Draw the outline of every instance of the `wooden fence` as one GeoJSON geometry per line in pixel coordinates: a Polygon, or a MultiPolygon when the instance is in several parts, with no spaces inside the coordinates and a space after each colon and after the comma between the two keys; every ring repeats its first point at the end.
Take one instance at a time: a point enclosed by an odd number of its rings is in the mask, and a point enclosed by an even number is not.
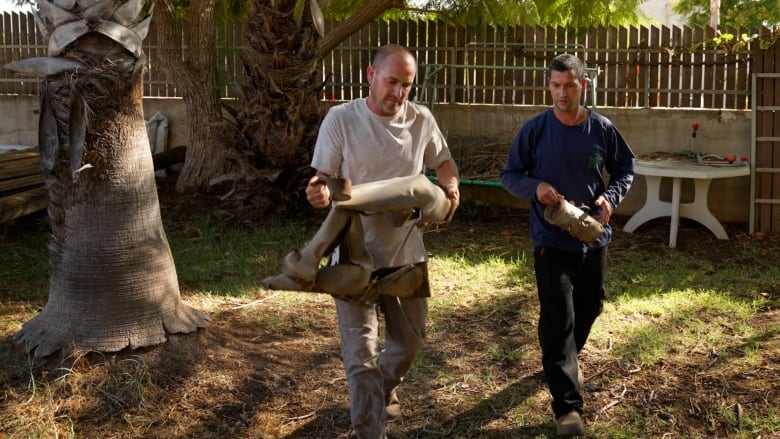
{"type": "Polygon", "coordinates": [[[780,42],[765,50],[756,50],[754,57],[755,62],[752,83],[754,106],[753,104],[751,151],[751,182],[750,231],[761,231],[780,234],[780,70],[780,42]]]}
{"type": "MultiPolygon", "coordinates": [[[[492,29],[481,32],[431,21],[395,21],[391,22],[373,22],[344,42],[323,61],[323,78],[330,78],[324,94],[325,99],[346,100],[366,95],[365,71],[375,47],[390,42],[404,44],[416,53],[420,67],[415,98],[427,102],[520,105],[547,105],[543,70],[554,55],[567,52],[580,56],[588,66],[595,92],[588,95],[596,106],[749,109],[751,96],[751,60],[749,44],[744,50],[734,50],[714,43],[717,32],[711,28],[665,27],[596,28],[578,33],[555,27],[520,27],[492,29]]],[[[2,63],[34,56],[45,56],[45,47],[30,14],[4,13],[0,27],[2,63]]],[[[234,97],[233,85],[244,79],[240,56],[244,41],[242,24],[227,24],[219,27],[215,44],[220,58],[219,71],[223,97],[234,97]]],[[[145,42],[144,49],[150,60],[150,69],[145,80],[145,95],[151,97],[179,97],[176,84],[165,81],[155,67],[155,58],[166,55],[157,48],[155,35],[152,31],[145,42]]],[[[37,81],[0,69],[0,94],[38,94],[37,81]]],[[[749,31],[721,29],[721,33],[740,35],[749,31]]]]}

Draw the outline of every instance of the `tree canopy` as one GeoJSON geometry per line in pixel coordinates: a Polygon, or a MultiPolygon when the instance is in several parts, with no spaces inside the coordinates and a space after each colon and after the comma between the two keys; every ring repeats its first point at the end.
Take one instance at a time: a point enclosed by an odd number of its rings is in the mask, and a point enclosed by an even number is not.
{"type": "MultiPolygon", "coordinates": [[[[780,26],[780,0],[753,0],[749,1],[739,0],[720,0],[720,15],[719,26],[742,28],[776,27],[780,26]]],[[[710,24],[711,13],[710,8],[710,0],[681,0],[672,8],[675,12],[683,16],[689,26],[700,26],[710,24]]]]}
{"type": "MultiPolygon", "coordinates": [[[[479,26],[550,25],[579,28],[601,25],[637,24],[640,20],[639,5],[642,0],[513,0],[411,0],[403,2],[405,6],[385,12],[383,18],[440,19],[462,25],[479,26]]],[[[367,0],[333,0],[322,6],[327,18],[338,20],[346,17],[367,0]]]]}

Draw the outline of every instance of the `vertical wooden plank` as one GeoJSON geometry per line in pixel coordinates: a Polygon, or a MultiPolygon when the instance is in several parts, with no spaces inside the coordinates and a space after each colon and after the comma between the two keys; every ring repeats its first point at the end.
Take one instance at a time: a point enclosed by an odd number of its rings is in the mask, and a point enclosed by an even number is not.
{"type": "MultiPolygon", "coordinates": [[[[419,30],[419,26],[417,21],[410,20],[406,22],[406,31],[405,29],[406,46],[413,54],[418,63],[418,71],[417,76],[420,76],[419,61],[421,53],[420,54],[419,30]]],[[[414,86],[410,94],[410,99],[416,100],[417,88],[414,86]]],[[[418,80],[416,76],[415,81],[418,80]]]]}
{"type": "MultiPolygon", "coordinates": [[[[772,168],[774,163],[774,143],[767,141],[757,142],[756,168],[772,168]]],[[[757,197],[763,199],[775,199],[779,194],[773,193],[774,177],[772,173],[764,172],[757,177],[757,197]]],[[[774,116],[771,111],[761,111],[758,116],[757,136],[761,137],[773,135],[774,116]]],[[[758,96],[759,106],[768,106],[772,104],[775,93],[774,82],[771,78],[763,78],[758,82],[761,82],[761,92],[758,96]]],[[[773,229],[773,213],[774,207],[770,204],[761,204],[759,211],[759,229],[770,233],[773,229]]],[[[765,51],[762,55],[764,63],[764,70],[768,70],[773,60],[771,51],[765,51]]]]}
{"type": "Polygon", "coordinates": [[[482,68],[477,69],[482,73],[482,78],[476,84],[480,85],[475,87],[477,92],[481,94],[480,99],[474,101],[481,103],[492,103],[491,96],[495,86],[495,76],[497,69],[488,66],[495,66],[495,48],[496,38],[495,28],[489,26],[484,32],[482,48],[477,52],[481,54],[481,59],[477,61],[482,68]]]}
{"type": "Polygon", "coordinates": [[[168,97],[169,95],[168,91],[169,87],[165,77],[161,73],[158,67],[160,64],[159,60],[165,56],[175,56],[171,54],[164,53],[161,49],[158,36],[156,32],[154,32],[154,27],[153,25],[148,37],[154,48],[154,60],[150,66],[148,75],[150,86],[151,96],[158,97],[168,97]]]}
{"type": "MultiPolygon", "coordinates": [[[[522,46],[518,49],[519,64],[526,69],[533,66],[533,54],[529,49],[535,42],[535,34],[533,26],[525,26],[521,28],[522,32],[522,46]]],[[[520,93],[519,104],[530,105],[534,103],[534,74],[533,70],[522,70],[518,77],[518,85],[520,93]]]]}
{"type": "Polygon", "coordinates": [[[450,25],[442,23],[436,22],[434,27],[436,28],[434,44],[435,42],[434,62],[441,67],[436,77],[436,94],[437,102],[452,102],[452,95],[449,94],[448,84],[449,76],[449,67],[446,66],[451,63],[449,51],[449,46],[452,30],[450,25]]]}
{"type": "Polygon", "coordinates": [[[373,21],[362,28],[355,36],[351,49],[348,54],[349,60],[348,70],[342,73],[349,78],[349,93],[346,99],[351,100],[367,96],[368,90],[367,84],[364,89],[364,71],[373,58],[376,48],[389,42],[389,27],[387,23],[381,23],[373,21]]]}
{"type": "Polygon", "coordinates": [[[513,27],[504,27],[498,30],[497,40],[500,45],[499,50],[497,53],[498,59],[503,68],[497,75],[496,80],[497,88],[494,103],[504,105],[511,102],[512,88],[512,84],[515,71],[513,64],[513,52],[514,47],[513,36],[513,27]]]}
{"type": "Polygon", "coordinates": [[[434,42],[436,50],[434,52],[435,56],[434,60],[435,64],[439,65],[440,69],[436,77],[436,92],[435,96],[438,102],[443,102],[452,103],[453,96],[449,92],[449,86],[448,81],[452,79],[450,76],[448,64],[452,64],[452,60],[449,51],[451,35],[453,31],[452,26],[441,22],[435,22],[435,38],[434,42]]]}
{"type": "Polygon", "coordinates": [[[395,34],[392,39],[398,44],[407,47],[409,46],[408,32],[409,30],[409,20],[393,20],[392,25],[395,29],[395,34]]]}
{"type": "MultiPolygon", "coordinates": [[[[470,40],[471,34],[468,29],[461,26],[456,26],[452,35],[451,43],[450,47],[452,51],[452,62],[449,64],[460,65],[465,64],[465,55],[463,49],[466,43],[470,40]]],[[[468,97],[464,85],[466,80],[464,69],[459,67],[451,67],[448,69],[452,77],[447,79],[451,82],[450,92],[454,103],[468,103],[468,97]]]]}
{"type": "MultiPolygon", "coordinates": [[[[722,83],[722,88],[724,91],[723,95],[722,108],[731,109],[736,108],[737,95],[738,91],[735,87],[737,80],[737,70],[738,60],[741,55],[737,54],[731,56],[727,53],[722,55],[723,59],[724,65],[721,71],[723,84],[722,83]]],[[[740,35],[740,29],[732,29],[728,31],[733,33],[735,35],[740,35]]]]}
{"type": "Polygon", "coordinates": [[[719,51],[712,41],[716,34],[715,30],[710,26],[702,28],[703,36],[701,46],[703,50],[701,61],[702,79],[701,89],[702,91],[702,108],[718,108],[716,103],[717,99],[715,95],[720,90],[722,90],[722,82],[717,79],[718,66],[723,61],[718,53],[719,51]]]}
{"type": "MultiPolygon", "coordinates": [[[[13,18],[12,21],[15,27],[15,34],[14,39],[15,43],[19,49],[17,52],[19,60],[26,59],[30,57],[31,50],[28,41],[28,37],[29,33],[27,27],[27,21],[24,14],[13,12],[12,14],[13,18]]],[[[39,85],[39,81],[36,77],[32,77],[27,75],[22,75],[20,76],[23,87],[22,92],[27,95],[34,95],[38,94],[39,85]]]]}
{"type": "Polygon", "coordinates": [[[420,55],[420,29],[419,22],[415,20],[411,20],[406,22],[406,45],[408,49],[412,51],[412,52],[417,60],[420,55]]]}
{"type": "MultiPolygon", "coordinates": [[[[589,28],[583,35],[583,40],[582,42],[584,46],[582,57],[586,67],[591,68],[599,67],[595,61],[596,47],[594,43],[597,36],[597,33],[594,28],[589,28]]],[[[598,99],[598,93],[601,87],[601,73],[595,73],[595,84],[591,86],[595,87],[595,100],[589,101],[589,106],[596,107],[600,106],[600,103],[598,99]]],[[[594,94],[589,91],[591,97],[594,94]]]]}
{"type": "Polygon", "coordinates": [[[334,91],[337,100],[343,101],[348,100],[349,94],[346,85],[348,78],[346,78],[344,72],[350,67],[346,65],[349,61],[348,52],[350,50],[354,35],[341,43],[339,47],[333,50],[333,63],[332,67],[334,91]]]}
{"type": "Polygon", "coordinates": [[[517,27],[512,26],[504,29],[503,36],[505,44],[503,55],[504,64],[507,68],[502,77],[501,85],[503,90],[500,96],[499,103],[509,105],[516,103],[515,98],[517,94],[517,78],[519,73],[516,52],[521,44],[518,40],[517,27]]]}
{"type": "Polygon", "coordinates": [[[546,62],[544,48],[552,42],[548,40],[548,34],[552,34],[552,27],[548,26],[536,26],[532,29],[533,35],[533,39],[530,45],[529,51],[530,55],[529,59],[530,65],[534,70],[532,70],[532,91],[533,95],[532,100],[532,105],[543,105],[545,100],[546,86],[546,82],[545,75],[539,76],[538,73],[546,62]]]}
{"type": "Polygon", "coordinates": [[[428,87],[426,91],[426,103],[436,103],[440,102],[444,95],[440,90],[441,84],[441,67],[437,66],[441,63],[439,60],[439,53],[441,49],[437,43],[441,29],[434,21],[425,20],[420,23],[421,35],[421,43],[424,48],[424,67],[422,72],[419,73],[423,76],[419,80],[421,85],[427,81],[428,87]]]}
{"type": "Polygon", "coordinates": [[[626,33],[625,38],[625,44],[622,48],[625,55],[626,74],[625,89],[625,94],[627,98],[627,106],[636,108],[639,104],[639,74],[641,67],[641,50],[639,50],[638,28],[636,26],[624,27],[626,33]]]}
{"type": "Polygon", "coordinates": [[[340,53],[337,59],[338,63],[336,66],[336,74],[339,79],[341,99],[345,101],[353,99],[354,97],[352,77],[350,73],[353,69],[353,60],[354,56],[353,51],[358,50],[356,47],[361,36],[369,31],[365,27],[345,40],[340,46],[340,53]]]}
{"type": "MultiPolygon", "coordinates": [[[[23,44],[25,47],[22,54],[23,58],[32,58],[38,56],[37,51],[35,47],[36,43],[36,27],[33,16],[32,14],[24,13],[19,13],[20,30],[23,34],[22,36],[23,44]]],[[[29,93],[35,95],[39,94],[40,84],[40,80],[37,78],[28,77],[27,82],[29,86],[29,93]]]]}
{"type": "Polygon", "coordinates": [[[484,71],[473,66],[479,65],[484,59],[484,54],[481,52],[485,49],[483,45],[477,46],[476,44],[477,40],[480,36],[479,31],[469,32],[469,37],[465,44],[459,47],[463,50],[463,65],[467,67],[463,68],[466,103],[477,103],[476,98],[477,89],[480,85],[478,81],[482,80],[484,76],[484,71]]]}
{"type": "MultiPolygon", "coordinates": [[[[729,65],[731,61],[736,57],[723,48],[718,48],[713,52],[712,81],[712,86],[708,89],[713,91],[713,95],[711,100],[711,104],[705,108],[721,109],[726,108],[725,106],[731,94],[726,88],[728,81],[729,65]]],[[[711,31],[715,34],[715,29],[711,31]]],[[[727,29],[726,32],[732,31],[727,29]]]]}
{"type": "MultiPolygon", "coordinates": [[[[47,49],[37,42],[41,40],[34,17],[33,13],[25,13],[24,15],[26,19],[29,34],[28,39],[31,48],[29,57],[39,57],[47,55],[47,49]]],[[[36,80],[36,83],[34,87],[34,92],[36,95],[40,93],[40,80],[36,80]]]]}
{"type": "MultiPolygon", "coordinates": [[[[751,96],[750,92],[751,88],[750,64],[748,60],[750,59],[750,53],[744,55],[738,64],[736,83],[735,88],[743,93],[739,97],[735,107],[737,109],[748,109],[752,108],[751,96]],[[746,105],[742,105],[743,101],[746,105]]],[[[757,42],[752,44],[758,46],[757,42]]]]}
{"type": "Polygon", "coordinates": [[[508,44],[511,44],[507,56],[507,64],[513,68],[511,75],[507,75],[505,86],[510,88],[504,99],[505,104],[517,105],[522,103],[521,99],[522,95],[522,70],[520,70],[523,62],[520,51],[523,45],[523,37],[522,28],[518,26],[512,26],[506,36],[508,44]]]}
{"type": "Polygon", "coordinates": [[[629,107],[631,105],[628,94],[628,84],[633,78],[631,71],[633,67],[633,61],[631,58],[631,54],[627,51],[629,34],[628,29],[624,27],[617,27],[618,39],[615,62],[618,70],[618,90],[616,90],[616,105],[629,107]]]}
{"type": "MultiPolygon", "coordinates": [[[[747,64],[747,59],[751,58],[748,53],[743,52],[731,58],[727,68],[727,79],[725,87],[729,92],[725,104],[725,108],[730,109],[742,109],[749,108],[749,104],[746,108],[746,92],[749,97],[749,82],[743,82],[742,78],[747,72],[742,66],[747,64]]],[[[738,35],[744,32],[749,32],[749,29],[738,29],[734,32],[740,32],[734,35],[738,35]]]]}
{"type": "MultiPolygon", "coordinates": [[[[477,70],[482,73],[482,78],[478,80],[475,90],[478,94],[479,99],[475,99],[475,102],[482,103],[494,103],[493,98],[493,94],[496,84],[496,75],[500,66],[496,64],[497,37],[496,28],[492,27],[488,27],[484,30],[482,48],[478,52],[482,56],[477,61],[481,67],[477,70]]],[[[479,45],[479,41],[474,41],[479,45]]]]}
{"type": "Polygon", "coordinates": [[[617,80],[617,67],[612,58],[616,55],[609,50],[613,47],[617,47],[617,29],[613,27],[605,27],[601,40],[602,46],[602,53],[601,55],[605,73],[604,74],[604,106],[615,106],[616,100],[617,80]]]}
{"type": "MultiPolygon", "coordinates": [[[[17,48],[15,51],[16,60],[22,60],[28,58],[29,51],[26,42],[26,34],[25,23],[20,13],[16,12],[11,12],[12,20],[11,20],[14,30],[14,44],[17,48]]],[[[21,80],[23,93],[26,94],[32,94],[30,83],[33,79],[33,77],[26,75],[19,75],[15,75],[21,80]]]]}
{"type": "MultiPolygon", "coordinates": [[[[545,55],[543,48],[550,43],[547,38],[547,31],[550,27],[544,27],[538,26],[533,28],[534,36],[531,50],[532,56],[531,60],[532,66],[536,69],[540,68],[545,62],[545,55]]],[[[531,105],[544,105],[545,101],[546,87],[546,81],[544,75],[537,75],[538,71],[532,71],[532,91],[533,95],[531,105]]]]}
{"type": "MultiPolygon", "coordinates": [[[[468,54],[467,65],[480,66],[485,65],[487,48],[484,43],[479,41],[481,39],[490,38],[485,30],[480,30],[471,35],[474,37],[468,41],[464,49],[468,54]]],[[[484,103],[484,87],[487,75],[484,67],[467,68],[466,73],[470,79],[468,83],[469,90],[469,98],[468,103],[484,103]]]]}
{"type": "Polygon", "coordinates": [[[428,79],[428,75],[435,71],[434,62],[436,44],[432,44],[431,37],[435,43],[436,32],[434,28],[428,20],[422,20],[416,25],[419,33],[417,37],[417,81],[415,101],[430,104],[433,94],[433,78],[428,79]],[[426,84],[428,88],[424,89],[426,84]]]}
{"type": "Polygon", "coordinates": [[[507,85],[510,78],[513,72],[509,59],[511,55],[511,46],[507,39],[507,33],[511,30],[507,27],[495,28],[494,49],[495,62],[498,68],[494,70],[494,92],[491,98],[491,102],[495,104],[504,104],[508,90],[507,85]]]}
{"type": "Polygon", "coordinates": [[[691,53],[692,47],[694,43],[693,38],[693,29],[687,26],[683,28],[681,51],[681,73],[679,85],[681,89],[681,98],[679,104],[682,107],[691,107],[693,103],[692,88],[693,90],[693,82],[692,78],[693,74],[691,67],[693,64],[693,56],[691,53]]]}
{"type": "Polygon", "coordinates": [[[627,67],[630,62],[630,55],[626,50],[628,38],[628,30],[624,27],[612,28],[616,35],[616,44],[612,47],[616,48],[612,60],[614,65],[615,87],[615,91],[613,94],[612,105],[621,106],[628,106],[626,82],[627,84],[627,67]]]}
{"type": "MultiPolygon", "coordinates": [[[[325,84],[323,92],[323,99],[332,101],[341,100],[341,96],[334,84],[335,78],[335,60],[340,54],[341,47],[336,47],[328,54],[324,58],[321,65],[322,69],[323,80],[325,84]]],[[[330,32],[334,23],[326,21],[325,30],[326,34],[330,32]]]]}
{"type": "Polygon", "coordinates": [[[640,106],[640,86],[641,64],[643,53],[639,39],[639,33],[636,26],[626,27],[626,44],[623,48],[625,55],[625,86],[626,106],[633,107],[640,106]]]}
{"type": "Polygon", "coordinates": [[[531,49],[531,65],[535,70],[532,71],[533,82],[533,105],[544,105],[547,99],[547,82],[545,74],[539,75],[549,63],[547,57],[546,48],[554,43],[554,28],[551,26],[540,26],[535,28],[534,39],[531,49]]]}
{"type": "Polygon", "coordinates": [[[696,67],[699,59],[698,50],[695,45],[700,40],[696,37],[700,35],[699,27],[686,27],[685,60],[683,66],[683,81],[681,84],[686,91],[683,95],[683,99],[680,104],[684,107],[693,108],[699,105],[697,100],[700,96],[698,89],[700,82],[697,78],[698,69],[696,67]]]}
{"type": "Polygon", "coordinates": [[[599,79],[599,86],[596,99],[600,106],[607,106],[608,99],[606,91],[609,86],[609,74],[606,62],[606,55],[603,49],[607,45],[608,31],[607,27],[602,26],[597,29],[595,33],[593,45],[595,49],[592,60],[591,59],[592,66],[598,67],[601,73],[599,79]]]}
{"type": "Polygon", "coordinates": [[[493,104],[499,104],[503,103],[503,96],[505,91],[504,87],[506,75],[509,71],[507,68],[506,55],[508,48],[506,44],[506,28],[494,28],[492,32],[493,36],[493,46],[489,55],[493,58],[493,63],[496,67],[492,72],[491,78],[492,82],[492,91],[488,97],[488,101],[493,104]]]}
{"type": "Polygon", "coordinates": [[[667,107],[671,106],[670,93],[671,71],[671,63],[672,59],[671,52],[672,42],[671,31],[670,27],[662,26],[660,30],[657,50],[658,54],[657,62],[658,70],[658,82],[659,86],[658,103],[658,107],[667,107]]]}
{"type": "MultiPolygon", "coordinates": [[[[771,121],[768,126],[766,131],[768,136],[776,137],[780,137],[780,112],[776,111],[771,112],[771,121]]],[[[780,204],[774,204],[770,206],[771,210],[771,224],[769,230],[773,233],[780,232],[780,204]]],[[[771,106],[780,106],[780,79],[771,77],[772,93],[766,94],[772,97],[771,106]]],[[[770,52],[772,71],[777,74],[777,67],[780,62],[780,45],[776,43],[766,51],[770,52]]],[[[771,141],[772,155],[771,167],[776,170],[780,169],[780,141],[771,141]]],[[[775,172],[771,174],[772,182],[772,198],[775,200],[780,200],[780,173],[775,172]]]]}
{"type": "MultiPolygon", "coordinates": [[[[0,26],[2,26],[2,63],[5,64],[9,62],[15,61],[10,43],[11,36],[10,21],[10,15],[4,12],[0,17],[0,26]]],[[[8,70],[4,69],[0,69],[0,93],[13,93],[14,87],[10,81],[14,78],[14,74],[8,70]]]]}
{"type": "MultiPolygon", "coordinates": [[[[17,20],[18,14],[14,13],[6,13],[4,16],[4,22],[5,26],[9,31],[9,40],[6,42],[10,47],[8,51],[8,57],[9,61],[17,61],[22,59],[22,53],[21,53],[17,20]]],[[[14,81],[15,86],[22,93],[26,92],[25,88],[21,79],[21,75],[8,71],[7,72],[14,81]]]]}
{"type": "Polygon", "coordinates": [[[601,59],[600,54],[601,41],[604,37],[605,31],[603,27],[600,27],[589,31],[589,45],[588,66],[598,68],[599,71],[598,84],[595,101],[598,106],[605,106],[606,102],[603,91],[606,85],[604,66],[601,59]]]}
{"type": "MultiPolygon", "coordinates": [[[[584,54],[583,45],[579,42],[577,30],[567,29],[564,41],[564,51],[575,56],[584,62],[584,54]]],[[[589,87],[582,91],[581,103],[588,106],[592,106],[590,102],[590,93],[589,87]]]]}
{"type": "Polygon", "coordinates": [[[647,95],[648,101],[646,104],[648,108],[660,107],[660,94],[659,89],[661,88],[659,72],[660,60],[660,52],[657,48],[661,47],[660,41],[661,37],[661,29],[654,26],[648,29],[648,45],[644,61],[645,74],[645,85],[647,88],[647,95]]]}
{"type": "Polygon", "coordinates": [[[694,108],[702,108],[703,104],[703,96],[705,95],[704,80],[705,65],[706,57],[702,42],[704,41],[705,33],[704,27],[693,27],[693,38],[692,42],[699,45],[698,48],[694,48],[694,53],[692,58],[691,75],[692,81],[691,86],[693,99],[690,106],[694,108]]]}
{"type": "Polygon", "coordinates": [[[673,25],[671,33],[670,48],[670,59],[669,84],[670,92],[669,107],[679,107],[682,99],[682,95],[679,91],[680,85],[682,81],[682,74],[681,63],[682,65],[683,37],[682,28],[673,25]]]}
{"type": "Polygon", "coordinates": [[[560,26],[556,27],[555,34],[555,48],[548,54],[547,59],[548,64],[550,60],[559,55],[566,53],[571,52],[571,49],[567,45],[567,33],[565,27],[560,26]]]}
{"type": "Polygon", "coordinates": [[[146,72],[143,78],[143,89],[144,97],[149,97],[153,96],[151,90],[151,77],[153,69],[157,62],[156,54],[152,46],[152,42],[156,38],[154,30],[154,26],[150,26],[147,36],[143,42],[142,45],[143,50],[148,62],[146,72]]]}
{"type": "Polygon", "coordinates": [[[649,62],[651,55],[650,49],[651,45],[651,39],[650,30],[646,27],[642,26],[638,28],[638,48],[640,49],[637,54],[638,56],[637,62],[638,66],[637,77],[637,88],[638,102],[637,106],[644,108],[650,108],[651,94],[650,88],[651,84],[651,63],[649,62]]]}

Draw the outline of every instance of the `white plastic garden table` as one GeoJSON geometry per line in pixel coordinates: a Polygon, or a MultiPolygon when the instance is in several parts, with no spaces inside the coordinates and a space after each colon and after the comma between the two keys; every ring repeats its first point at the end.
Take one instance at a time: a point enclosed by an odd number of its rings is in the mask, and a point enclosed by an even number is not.
{"type": "Polygon", "coordinates": [[[718,239],[728,240],[728,235],[719,221],[710,211],[708,207],[708,190],[712,179],[745,176],[750,174],[750,167],[746,165],[734,166],[722,166],[700,165],[693,161],[681,160],[647,160],[637,159],[634,168],[635,174],[644,175],[646,180],[646,202],[629,220],[624,227],[624,231],[631,233],[644,223],[659,217],[671,216],[669,247],[676,248],[676,243],[680,217],[692,219],[707,227],[718,239]],[[694,197],[691,203],[680,203],[681,180],[685,178],[694,180],[694,197]],[[660,200],[660,185],[663,177],[672,178],[672,198],[671,202],[660,200]]]}

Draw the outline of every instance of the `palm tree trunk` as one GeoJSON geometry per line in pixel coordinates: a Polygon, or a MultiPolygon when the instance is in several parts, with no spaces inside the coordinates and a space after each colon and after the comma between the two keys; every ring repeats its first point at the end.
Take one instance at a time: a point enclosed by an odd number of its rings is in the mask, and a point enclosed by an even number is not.
{"type": "Polygon", "coordinates": [[[321,99],[324,85],[321,67],[321,60],[344,40],[389,8],[404,5],[401,0],[374,0],[365,2],[351,17],[321,37],[315,30],[308,0],[300,23],[292,16],[297,0],[256,0],[247,24],[245,49],[241,56],[247,76],[241,88],[231,153],[242,181],[236,185],[242,189],[234,192],[235,197],[244,197],[259,211],[297,210],[308,205],[300,190],[312,173],[309,165],[320,122],[327,108],[321,99]]]}
{"type": "MultiPolygon", "coordinates": [[[[66,354],[74,349],[110,352],[164,343],[167,333],[190,332],[208,326],[209,316],[181,302],[175,266],[163,227],[156,189],[152,156],[143,117],[142,86],[145,60],[140,51],[140,41],[145,32],[136,19],[130,22],[123,14],[107,10],[102,19],[117,18],[117,25],[102,27],[113,39],[99,32],[82,31],[74,41],[45,60],[56,65],[63,65],[63,57],[80,66],[74,70],[47,75],[42,82],[39,139],[44,180],[49,194],[49,214],[52,232],[50,248],[50,298],[41,312],[23,325],[13,337],[40,358],[60,351],[66,354]],[[122,46],[116,41],[119,34],[125,35],[122,46]]],[[[44,17],[42,21],[53,29],[58,25],[44,17]]],[[[78,14],[83,12],[77,4],[71,12],[78,14]]]]}

